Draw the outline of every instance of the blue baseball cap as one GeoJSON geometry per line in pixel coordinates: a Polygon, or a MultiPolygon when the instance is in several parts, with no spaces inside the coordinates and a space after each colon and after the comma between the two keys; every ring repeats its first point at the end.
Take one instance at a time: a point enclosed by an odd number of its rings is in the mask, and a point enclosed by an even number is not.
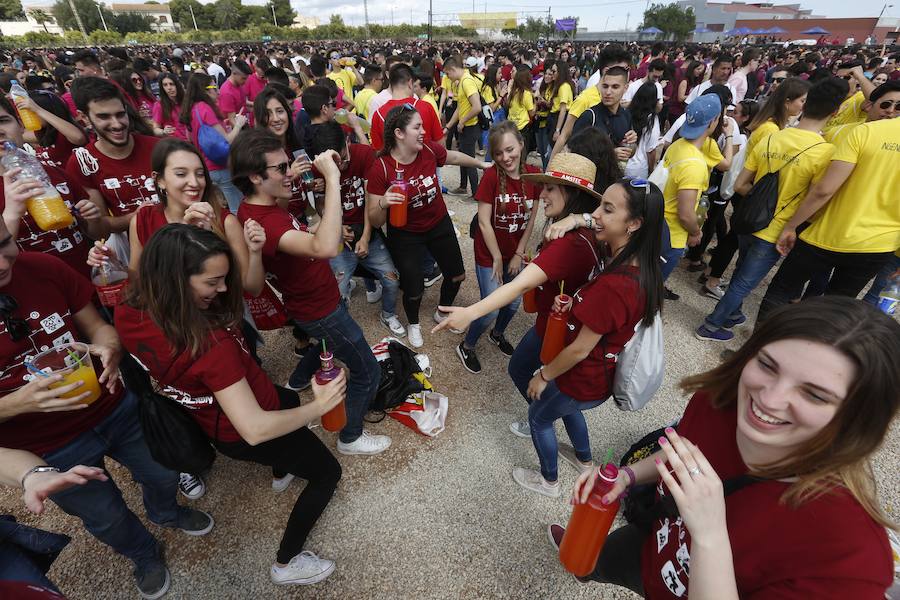
{"type": "Polygon", "coordinates": [[[708,94],[700,96],[688,105],[685,112],[686,119],[680,130],[681,137],[690,140],[696,139],[704,133],[711,122],[722,114],[722,106],[720,98],[715,94],[708,94]]]}

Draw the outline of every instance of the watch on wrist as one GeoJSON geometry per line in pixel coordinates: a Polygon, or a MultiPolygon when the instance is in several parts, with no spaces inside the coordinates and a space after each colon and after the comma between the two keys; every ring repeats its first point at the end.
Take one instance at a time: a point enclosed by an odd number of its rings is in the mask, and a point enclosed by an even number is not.
{"type": "Polygon", "coordinates": [[[32,468],[27,472],[23,476],[21,480],[21,486],[24,490],[26,479],[31,475],[35,473],[56,472],[60,472],[60,469],[52,466],[46,465],[40,465],[32,468]]]}

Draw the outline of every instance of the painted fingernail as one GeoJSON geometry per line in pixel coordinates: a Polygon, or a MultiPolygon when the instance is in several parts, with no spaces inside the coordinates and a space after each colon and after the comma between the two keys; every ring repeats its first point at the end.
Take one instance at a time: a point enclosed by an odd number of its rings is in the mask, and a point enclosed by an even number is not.
{"type": "Polygon", "coordinates": [[[603,505],[607,505],[611,503],[610,502],[607,497],[603,497],[601,500],[601,502],[603,505]]]}
{"type": "Polygon", "coordinates": [[[665,437],[661,437],[657,440],[660,445],[664,445],[668,444],[668,439],[665,437]]]}
{"type": "Polygon", "coordinates": [[[671,427],[666,427],[665,430],[666,434],[671,434],[675,433],[675,430],[671,427]]]}
{"type": "Polygon", "coordinates": [[[655,464],[660,465],[662,463],[661,459],[657,458],[654,459],[655,464]]]}

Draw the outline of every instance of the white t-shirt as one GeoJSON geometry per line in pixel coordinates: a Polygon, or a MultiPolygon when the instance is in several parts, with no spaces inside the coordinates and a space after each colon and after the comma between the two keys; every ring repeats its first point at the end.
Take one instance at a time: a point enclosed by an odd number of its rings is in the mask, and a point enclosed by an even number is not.
{"type": "Polygon", "coordinates": [[[734,96],[733,97],[733,104],[737,104],[743,100],[748,90],[747,74],[740,70],[738,70],[728,79],[728,86],[732,88],[734,96]]]}
{"type": "Polygon", "coordinates": [[[207,74],[213,78],[218,86],[222,83],[226,77],[226,74],[223,68],[219,65],[217,63],[211,62],[206,70],[207,74]]]}
{"type": "Polygon", "coordinates": [[[646,179],[649,174],[648,154],[656,149],[660,141],[660,131],[659,118],[655,118],[652,129],[644,132],[639,141],[634,154],[627,162],[624,171],[624,176],[646,179]]]}
{"type": "Polygon", "coordinates": [[[596,70],[591,76],[588,80],[586,85],[585,85],[584,89],[588,89],[592,86],[596,86],[600,81],[602,75],[601,74],[600,70],[596,70]]]}
{"type": "MultiPolygon", "coordinates": [[[[714,84],[710,80],[706,80],[694,88],[687,97],[685,101],[685,105],[689,104],[714,84]]],[[[725,84],[732,91],[732,98],[736,97],[736,90],[729,84],[725,84]]],[[[735,102],[734,98],[731,102],[735,102]]]]}
{"type": "MultiPolygon", "coordinates": [[[[622,98],[622,103],[630,103],[634,96],[643,84],[648,82],[643,78],[631,82],[625,92],[622,98]]],[[[663,86],[658,82],[654,82],[657,89],[658,104],[663,102],[663,86]]]]}

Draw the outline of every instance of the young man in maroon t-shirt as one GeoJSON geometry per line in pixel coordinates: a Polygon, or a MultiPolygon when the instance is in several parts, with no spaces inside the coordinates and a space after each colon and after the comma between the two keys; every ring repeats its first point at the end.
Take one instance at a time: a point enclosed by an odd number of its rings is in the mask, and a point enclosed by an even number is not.
{"type": "Polygon", "coordinates": [[[371,117],[371,137],[372,147],[377,151],[384,147],[384,124],[389,111],[396,106],[408,104],[414,107],[422,117],[423,128],[427,139],[437,143],[442,143],[444,135],[439,118],[434,109],[428,102],[414,97],[413,92],[413,70],[406,64],[396,64],[390,69],[389,80],[392,99],[383,104],[371,117]]]}
{"type": "MultiPolygon", "coordinates": [[[[390,437],[370,434],[363,429],[363,419],[377,391],[380,380],[380,369],[362,331],[350,315],[340,296],[337,283],[329,263],[343,248],[339,155],[331,149],[316,156],[314,166],[325,179],[325,197],[319,226],[315,235],[303,230],[295,218],[277,203],[291,198],[291,164],[280,140],[267,130],[254,129],[240,133],[231,146],[230,161],[234,183],[245,195],[238,212],[239,221],[253,219],[266,230],[266,242],[263,248],[263,263],[267,272],[275,277],[272,282],[282,294],[288,314],[305,332],[325,343],[325,349],[345,364],[349,371],[346,406],[347,424],[340,432],[337,447],[339,453],[369,455],[381,453],[391,445],[390,437]]],[[[296,367],[286,386],[297,391],[308,385],[310,368],[305,357],[296,367]]],[[[311,351],[305,355],[315,362],[318,352],[311,351]]]]}
{"type": "MultiPolygon", "coordinates": [[[[137,397],[119,384],[117,370],[122,351],[116,329],[104,322],[92,304],[93,286],[59,259],[44,253],[20,252],[4,224],[0,223],[0,412],[0,453],[5,464],[14,463],[20,468],[15,480],[0,478],[0,483],[23,487],[27,493],[51,472],[67,471],[79,465],[102,467],[105,456],[115,457],[141,485],[148,519],[161,526],[180,529],[190,535],[204,535],[213,528],[213,520],[207,513],[179,506],[176,502],[178,474],[159,465],[153,459],[144,440],[138,415],[137,397]],[[100,397],[87,406],[80,404],[88,392],[66,399],[59,396],[80,389],[77,384],[48,389],[62,378],[35,374],[25,365],[44,349],[87,339],[101,389],[100,397]]],[[[59,488],[50,498],[66,512],[81,519],[90,533],[135,563],[135,580],[142,597],[161,597],[169,587],[170,577],[158,542],[128,507],[113,480],[96,480],[69,489],[59,488]]]]}
{"type": "Polygon", "coordinates": [[[75,80],[72,86],[73,98],[81,116],[89,122],[98,139],[82,148],[76,148],[65,169],[70,178],[82,186],[88,193],[90,200],[97,205],[103,215],[100,221],[99,237],[107,237],[111,233],[127,232],[133,213],[141,204],[158,202],[158,196],[153,182],[150,158],[158,138],[133,133],[121,89],[108,80],[96,77],[86,77],[75,80]]]}

